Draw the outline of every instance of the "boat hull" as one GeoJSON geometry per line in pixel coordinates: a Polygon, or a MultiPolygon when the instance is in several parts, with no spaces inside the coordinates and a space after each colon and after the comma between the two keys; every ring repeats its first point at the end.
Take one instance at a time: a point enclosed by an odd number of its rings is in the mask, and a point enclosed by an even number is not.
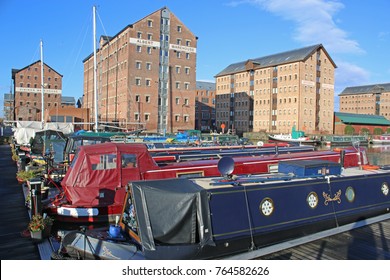
{"type": "MultiPolygon", "coordinates": [[[[112,203],[90,204],[84,203],[81,205],[73,204],[66,202],[52,203],[44,207],[44,211],[50,215],[55,217],[57,221],[66,222],[88,223],[101,222],[113,222],[117,216],[121,214],[123,206],[121,203],[112,203]]],[[[278,162],[284,160],[305,160],[314,158],[336,162],[340,162],[340,152],[322,151],[320,152],[311,152],[284,154],[260,157],[243,157],[239,159],[235,159],[235,167],[234,174],[238,175],[249,174],[259,174],[277,171],[278,162]]],[[[186,169],[168,166],[158,171],[150,171],[144,174],[144,180],[154,180],[163,178],[190,177],[196,173],[201,173],[207,177],[220,175],[217,165],[218,159],[213,164],[207,167],[204,165],[189,165],[186,169]]],[[[356,152],[350,150],[346,152],[344,160],[344,166],[347,167],[357,166],[359,158],[356,152]]],[[[115,190],[115,201],[123,202],[126,194],[125,186],[115,190]]],[[[97,191],[96,196],[100,195],[97,191]]]]}
{"type": "Polygon", "coordinates": [[[366,136],[347,136],[330,135],[322,137],[324,138],[321,142],[327,146],[341,146],[354,145],[356,142],[360,145],[364,145],[364,146],[368,145],[368,140],[366,136]]]}
{"type": "MultiPolygon", "coordinates": [[[[121,222],[122,230],[132,237],[130,253],[124,256],[128,259],[214,259],[260,249],[272,245],[330,229],[336,229],[344,225],[354,223],[389,212],[390,206],[390,196],[389,192],[390,170],[361,170],[357,168],[351,168],[339,174],[335,171],[329,171],[329,175],[317,176],[313,173],[297,178],[288,179],[287,175],[244,177],[233,180],[204,178],[194,179],[175,179],[131,182],[121,222]],[[135,250],[135,242],[143,251],[135,250]]],[[[82,241],[78,246],[73,246],[72,250],[78,251],[77,256],[83,255],[82,241]]],[[[326,165],[317,170],[326,170],[326,165]]]]}
{"type": "Polygon", "coordinates": [[[320,143],[320,141],[316,139],[311,139],[307,137],[300,138],[284,137],[279,137],[275,135],[268,135],[269,140],[272,141],[290,143],[296,143],[303,144],[316,145],[320,143]]]}
{"type": "Polygon", "coordinates": [[[212,214],[213,232],[213,237],[217,245],[217,250],[212,250],[212,254],[216,254],[219,256],[257,249],[283,241],[301,237],[306,235],[352,223],[389,212],[390,202],[389,195],[384,193],[382,189],[384,184],[388,185],[390,181],[390,174],[374,176],[353,176],[349,178],[340,177],[330,178],[328,183],[327,179],[310,180],[306,182],[294,182],[264,186],[248,189],[242,188],[233,192],[227,189],[211,191],[210,210],[212,214]],[[269,213],[272,208],[272,214],[265,215],[262,211],[269,213]],[[223,206],[227,204],[231,206],[228,208],[223,206]],[[247,203],[249,207],[242,207],[247,203]],[[265,201],[268,205],[262,205],[265,201]]]}
{"type": "Polygon", "coordinates": [[[371,140],[372,144],[377,145],[390,145],[390,140],[378,139],[373,139],[371,140]]]}

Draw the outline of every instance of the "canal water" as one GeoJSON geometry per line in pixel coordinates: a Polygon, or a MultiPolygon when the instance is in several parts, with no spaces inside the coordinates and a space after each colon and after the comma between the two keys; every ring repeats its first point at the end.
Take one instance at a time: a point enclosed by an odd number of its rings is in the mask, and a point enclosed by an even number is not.
{"type": "Polygon", "coordinates": [[[367,147],[367,153],[370,164],[377,165],[390,165],[390,145],[371,145],[367,147]]]}

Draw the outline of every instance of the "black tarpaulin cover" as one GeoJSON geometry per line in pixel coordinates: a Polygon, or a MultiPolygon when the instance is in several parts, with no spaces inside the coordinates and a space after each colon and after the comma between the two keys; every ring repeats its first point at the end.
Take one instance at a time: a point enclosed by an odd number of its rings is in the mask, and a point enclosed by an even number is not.
{"type": "Polygon", "coordinates": [[[160,245],[167,244],[193,244],[198,243],[202,245],[207,244],[213,244],[212,237],[209,208],[208,203],[207,192],[191,181],[187,179],[167,179],[163,180],[138,181],[130,183],[131,191],[138,223],[138,229],[142,244],[146,250],[155,250],[156,243],[160,245]]]}

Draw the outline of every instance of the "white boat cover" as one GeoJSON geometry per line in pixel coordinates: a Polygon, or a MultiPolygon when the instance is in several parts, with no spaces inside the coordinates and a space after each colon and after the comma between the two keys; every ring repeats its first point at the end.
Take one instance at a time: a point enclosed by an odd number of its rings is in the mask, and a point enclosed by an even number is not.
{"type": "Polygon", "coordinates": [[[22,145],[26,145],[30,143],[30,139],[35,137],[35,133],[39,131],[51,129],[49,130],[56,130],[60,131],[65,134],[70,134],[74,132],[74,128],[72,123],[68,123],[50,122],[44,124],[44,129],[42,129],[42,123],[37,121],[17,121],[15,129],[13,127],[14,132],[14,136],[16,143],[22,145]]]}

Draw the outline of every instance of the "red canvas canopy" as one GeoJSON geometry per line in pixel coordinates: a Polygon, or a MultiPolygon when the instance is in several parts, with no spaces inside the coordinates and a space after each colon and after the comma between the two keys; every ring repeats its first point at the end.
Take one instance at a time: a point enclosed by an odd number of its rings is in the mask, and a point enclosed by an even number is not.
{"type": "Polygon", "coordinates": [[[143,169],[158,169],[157,165],[148,153],[147,147],[143,144],[107,143],[99,144],[84,146],[80,146],[78,153],[61,184],[64,189],[67,200],[74,206],[98,206],[116,204],[123,204],[123,197],[122,192],[125,193],[125,187],[130,180],[140,180],[140,173],[145,172],[143,169]],[[142,166],[138,166],[137,162],[143,162],[142,166]]]}

